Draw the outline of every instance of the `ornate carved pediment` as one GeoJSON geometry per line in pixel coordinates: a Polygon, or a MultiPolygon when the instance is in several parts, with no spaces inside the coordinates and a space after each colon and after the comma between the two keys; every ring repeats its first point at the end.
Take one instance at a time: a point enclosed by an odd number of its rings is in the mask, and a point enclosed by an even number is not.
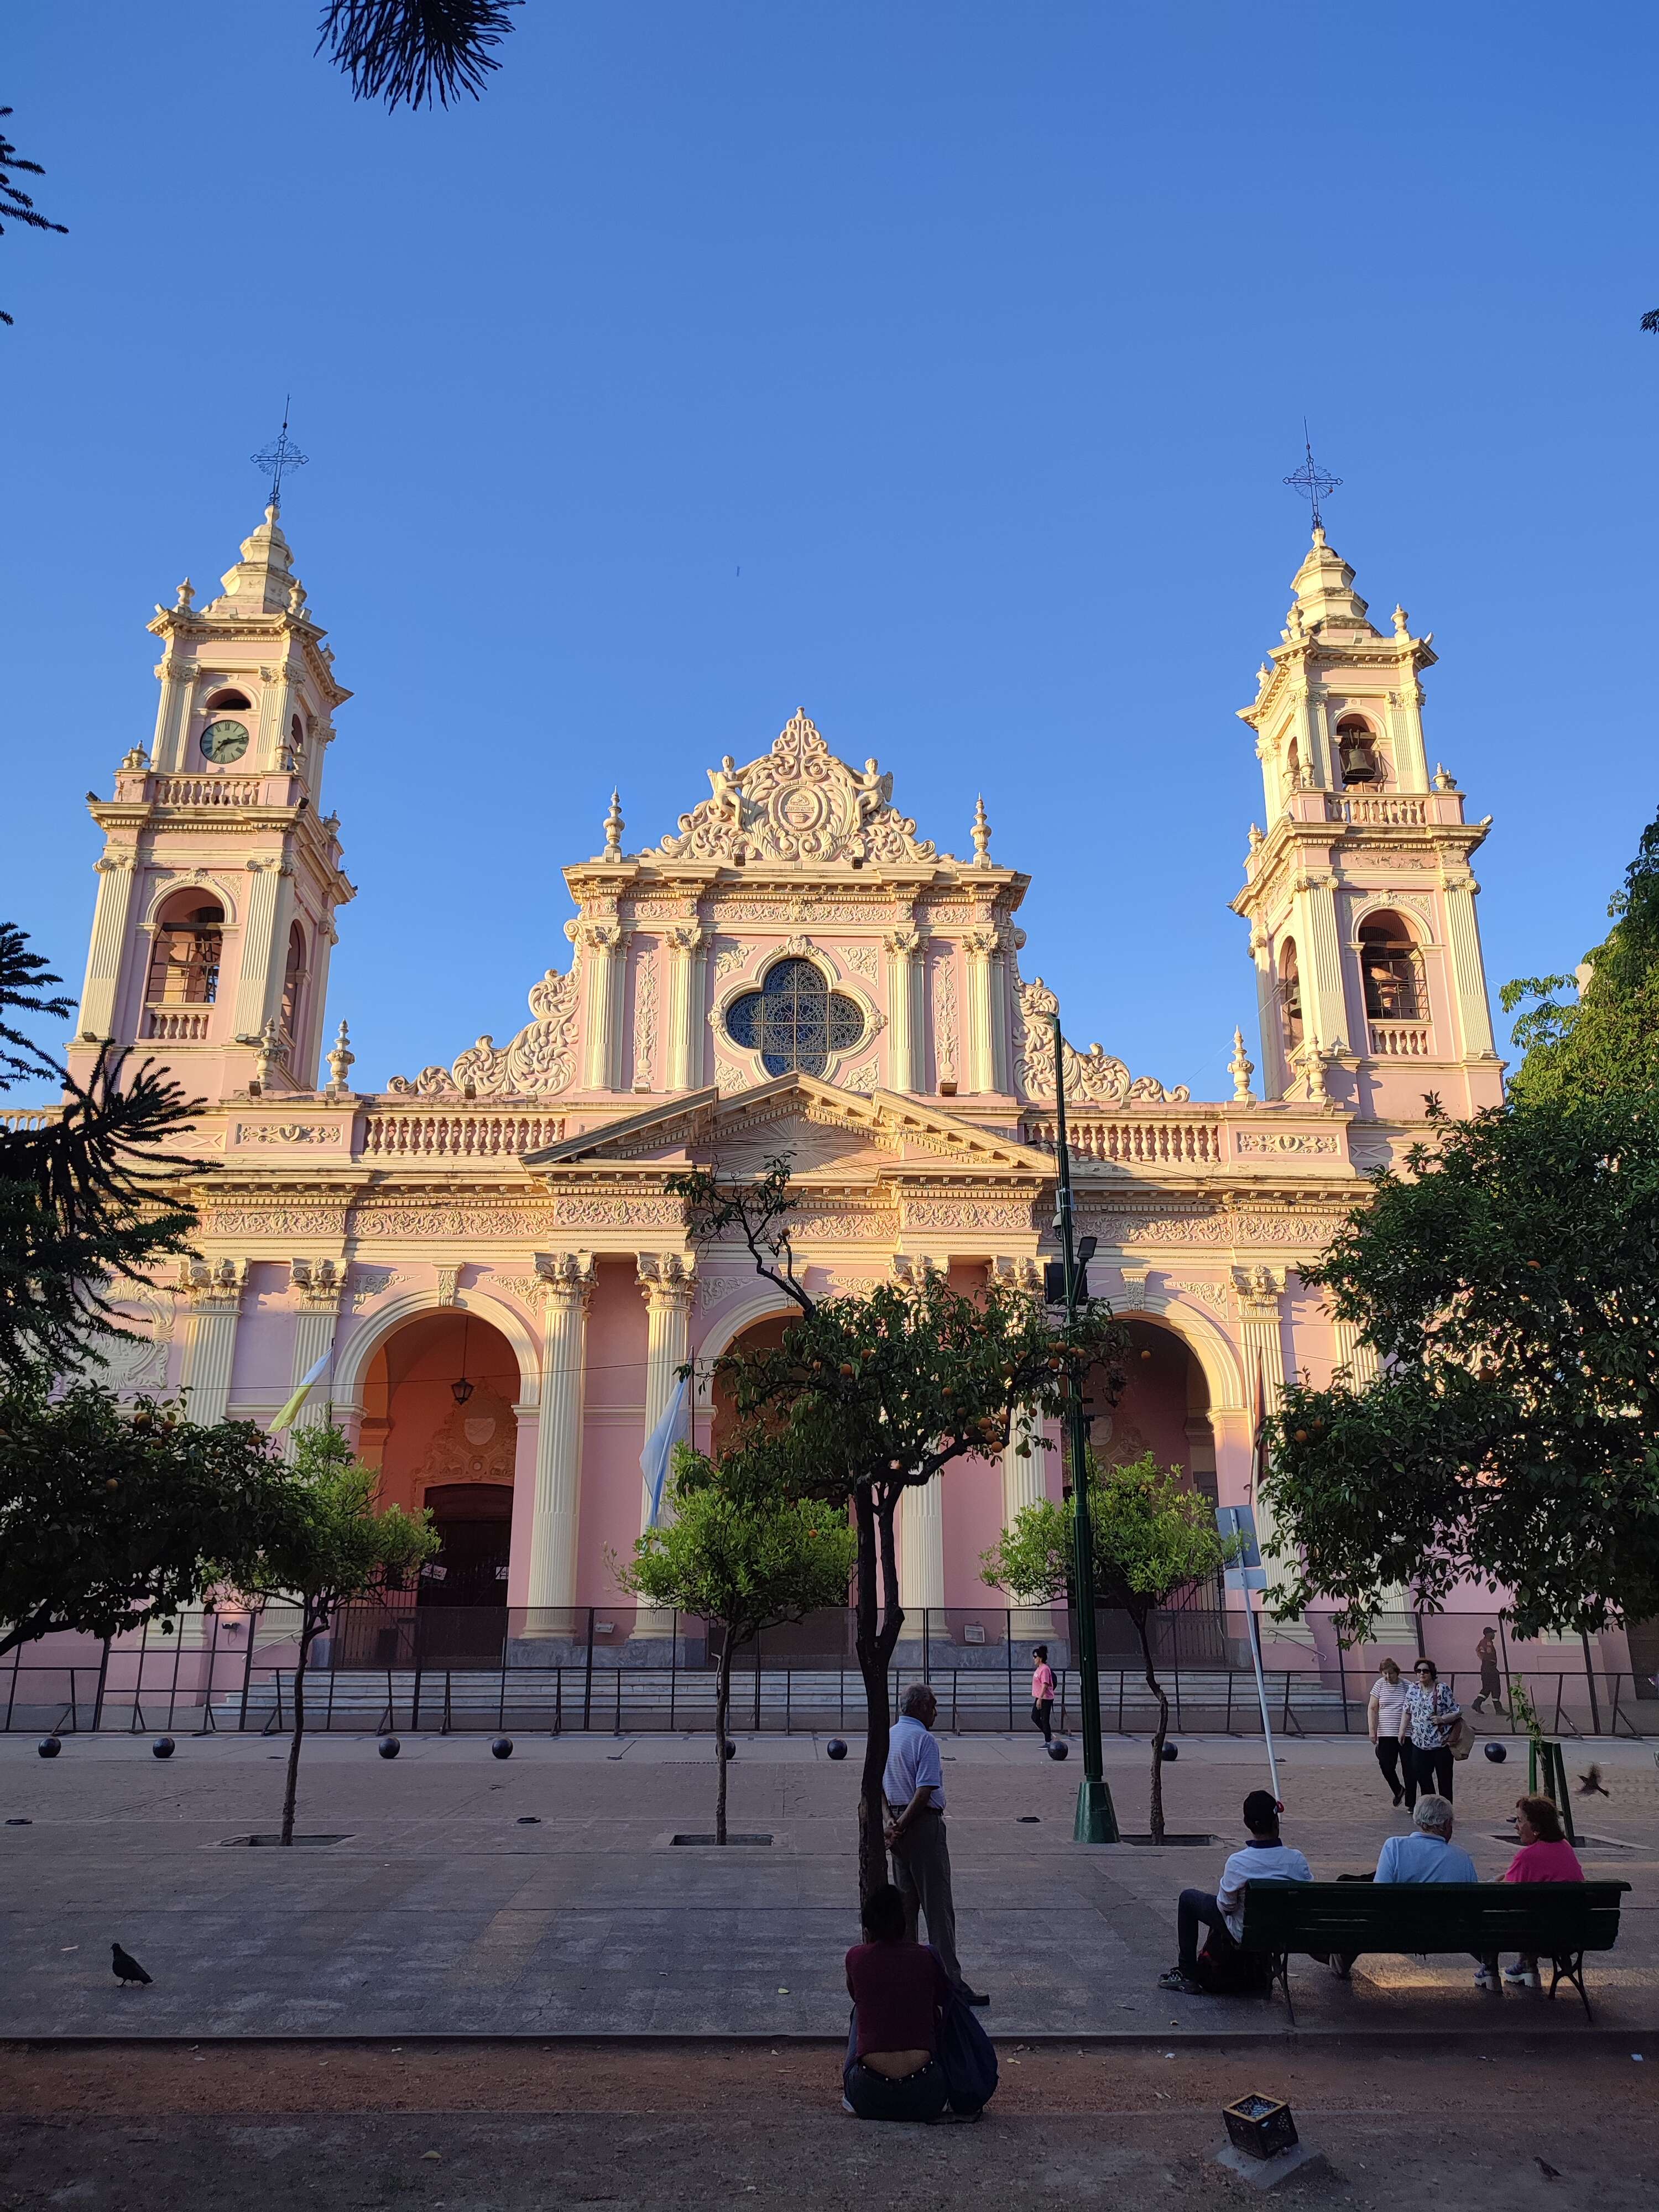
{"type": "Polygon", "coordinates": [[[932,862],[937,856],[932,842],[916,840],[915,820],[902,817],[891,805],[892,778],[870,759],[860,774],[836,757],[804,711],[796,713],[767,754],[739,769],[730,756],[708,773],[712,795],[679,819],[678,832],[661,840],[661,852],[672,858],[720,860],[932,862]]]}
{"type": "Polygon", "coordinates": [[[562,974],[550,969],[531,988],[529,1003],[533,1019],[504,1048],[495,1048],[492,1036],[485,1035],[457,1058],[450,1070],[436,1065],[426,1066],[416,1079],[392,1076],[386,1087],[391,1094],[438,1098],[514,1097],[556,1093],[568,1088],[574,1075],[577,1010],[576,969],[562,974]]]}
{"type": "MultiPolygon", "coordinates": [[[[1066,1102],[1118,1105],[1129,1102],[1185,1103],[1191,1096],[1186,1085],[1168,1088],[1152,1077],[1132,1078],[1127,1065],[1105,1053],[1097,1042],[1085,1055],[1068,1042],[1063,1044],[1066,1102]]],[[[1053,1100],[1056,1096],[1053,1018],[1058,1008],[1058,998],[1039,977],[1018,988],[1024,1030],[1016,1077],[1018,1096],[1033,1101],[1053,1100]]]]}

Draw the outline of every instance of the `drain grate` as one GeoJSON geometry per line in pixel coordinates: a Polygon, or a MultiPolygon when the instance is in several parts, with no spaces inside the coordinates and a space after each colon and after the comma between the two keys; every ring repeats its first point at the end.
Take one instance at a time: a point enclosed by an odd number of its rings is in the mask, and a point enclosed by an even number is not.
{"type": "MultiPolygon", "coordinates": [[[[222,1839],[222,1847],[241,1846],[283,1846],[280,1832],[256,1832],[222,1839]]],[[[349,1833],[295,1833],[292,1838],[292,1846],[330,1846],[351,1839],[349,1833]]]]}
{"type": "MultiPolygon", "coordinates": [[[[727,1833],[726,1846],[770,1846],[773,1841],[772,1833],[727,1833]]],[[[717,1846],[717,1838],[712,1833],[675,1833],[672,1838],[672,1844],[678,1846],[717,1846]]]]}

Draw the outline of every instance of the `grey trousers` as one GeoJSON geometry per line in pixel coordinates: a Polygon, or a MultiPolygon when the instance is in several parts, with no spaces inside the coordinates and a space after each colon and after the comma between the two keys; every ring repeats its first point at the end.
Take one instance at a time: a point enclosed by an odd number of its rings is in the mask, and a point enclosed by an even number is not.
{"type": "Polygon", "coordinates": [[[907,1935],[915,1940],[919,1915],[926,1922],[927,1940],[939,1954],[948,1978],[956,1986],[964,1982],[956,1949],[955,1923],[951,1869],[944,1817],[937,1813],[925,1813],[919,1816],[892,1850],[896,1881],[904,1901],[907,1935]]]}

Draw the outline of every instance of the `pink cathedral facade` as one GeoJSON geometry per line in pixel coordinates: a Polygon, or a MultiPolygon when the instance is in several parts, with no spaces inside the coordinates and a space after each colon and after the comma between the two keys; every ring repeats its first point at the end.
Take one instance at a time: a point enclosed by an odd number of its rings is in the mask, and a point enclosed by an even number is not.
{"type": "MultiPolygon", "coordinates": [[[[1422,677],[1436,656],[1400,609],[1379,629],[1343,562],[1316,532],[1249,707],[1267,826],[1252,826],[1237,896],[1258,984],[1262,1080],[1237,1042],[1231,1097],[1196,1102],[1092,1046],[1054,1052],[1041,960],[1018,922],[1028,877],[995,855],[982,804],[964,858],[937,849],[874,760],[848,765],[802,713],[772,743],[734,741],[702,799],[645,849],[627,849],[614,803],[602,850],[565,868],[573,914],[549,919],[547,962],[514,1037],[431,1040],[431,1064],[365,1089],[327,998],[329,954],[353,890],[323,787],[343,688],[273,510],[247,539],[217,599],[156,610],[160,700],[152,743],[130,750],[91,815],[105,837],[74,1063],[83,1076],[105,1041],[156,1056],[210,1103],[189,1143],[215,1168],[191,1193],[201,1212],[200,1256],[131,1304],[142,1340],[114,1348],[109,1371],[124,1391],[187,1389],[194,1418],[269,1420],[325,1352],[332,1364],[301,1419],[337,1419],[382,1474],[382,1496],[434,1513],[451,1601],[545,1608],[615,1605],[608,1555],[629,1551],[647,1510],[639,1458],[681,1365],[781,1324],[783,1306],[739,1249],[694,1249],[667,1179],[696,1162],[738,1176],[787,1151],[802,1200],[794,1246],[814,1287],[848,1289],[938,1269],[966,1290],[990,1278],[1036,1286],[1054,1244],[1055,1091],[1064,1081],[1082,1231],[1098,1240],[1090,1281],[1132,1327],[1129,1389],[1093,1437],[1108,1458],[1152,1449],[1222,1504],[1249,1496],[1255,1392],[1304,1370],[1318,1382],[1362,1356],[1301,1279],[1365,1177],[1418,1134],[1429,1091],[1461,1115],[1501,1097],[1470,865],[1487,828],[1425,747],[1422,677]]],[[[1004,1601],[981,1580],[980,1555],[1024,1502],[1060,1484],[1059,1454],[961,1464],[908,1500],[900,1534],[906,1603],[971,1612],[1004,1601]]],[[[700,1443],[720,1415],[703,1387],[691,1413],[700,1443]]]]}

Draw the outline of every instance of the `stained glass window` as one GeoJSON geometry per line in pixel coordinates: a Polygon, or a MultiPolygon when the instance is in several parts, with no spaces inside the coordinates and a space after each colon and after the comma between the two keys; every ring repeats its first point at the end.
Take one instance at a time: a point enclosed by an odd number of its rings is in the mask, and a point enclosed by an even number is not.
{"type": "Polygon", "coordinates": [[[861,1009],[848,995],[831,991],[815,966],[805,958],[787,958],[774,964],[759,989],[740,995],[728,1009],[726,1025],[734,1043],[760,1052],[766,1073],[774,1076],[796,1070],[818,1077],[825,1074],[830,1055],[850,1049],[860,1042],[865,1026],[861,1009]]]}

